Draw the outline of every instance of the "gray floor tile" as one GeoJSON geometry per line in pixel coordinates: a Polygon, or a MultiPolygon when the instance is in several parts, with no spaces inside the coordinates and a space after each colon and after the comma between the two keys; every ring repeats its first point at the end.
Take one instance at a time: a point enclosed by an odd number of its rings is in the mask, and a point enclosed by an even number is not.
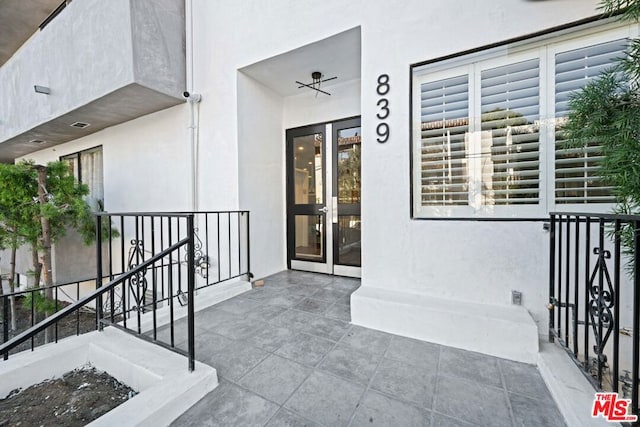
{"type": "Polygon", "coordinates": [[[209,363],[212,359],[213,354],[220,351],[229,345],[234,343],[233,340],[210,331],[206,331],[197,335],[195,341],[195,355],[196,359],[204,363],[209,363]]]}
{"type": "Polygon", "coordinates": [[[440,346],[435,344],[395,335],[392,339],[387,350],[386,357],[392,359],[423,367],[436,369],[440,351],[440,346]]]}
{"type": "Polygon", "coordinates": [[[224,383],[208,394],[175,421],[171,426],[263,426],[278,409],[277,405],[241,388],[229,383],[224,383]]]}
{"type": "Polygon", "coordinates": [[[302,330],[307,328],[307,327],[314,318],[312,314],[307,313],[296,310],[288,310],[280,315],[275,317],[271,323],[281,326],[292,328],[298,330],[302,330]]]}
{"type": "Polygon", "coordinates": [[[512,425],[509,409],[504,390],[456,377],[439,376],[438,380],[436,401],[434,410],[452,417],[483,426],[499,427],[512,425]]]}
{"type": "Polygon", "coordinates": [[[502,382],[497,358],[469,351],[448,347],[442,347],[440,358],[440,372],[446,375],[452,375],[498,387],[502,387],[502,382]]]}
{"type": "Polygon", "coordinates": [[[306,298],[292,308],[303,311],[317,314],[321,314],[325,312],[332,304],[328,302],[310,298],[306,298]]]}
{"type": "Polygon", "coordinates": [[[241,295],[216,304],[214,307],[231,313],[243,315],[257,308],[261,303],[253,299],[247,298],[241,295]]]}
{"type": "Polygon", "coordinates": [[[285,409],[281,408],[274,416],[265,427],[319,427],[321,426],[311,421],[305,419],[285,409]]]}
{"type": "Polygon", "coordinates": [[[322,300],[328,302],[333,303],[345,297],[347,293],[340,290],[328,288],[321,288],[315,292],[312,296],[313,299],[322,300]]]}
{"type": "Polygon", "coordinates": [[[564,418],[553,401],[547,400],[539,400],[516,394],[510,392],[509,397],[516,423],[518,426],[527,427],[535,427],[539,426],[552,427],[565,427],[564,418]]]}
{"type": "Polygon", "coordinates": [[[287,307],[271,305],[263,305],[245,314],[249,317],[263,321],[269,321],[274,318],[281,314],[288,309],[287,307]]]}
{"type": "Polygon", "coordinates": [[[464,421],[446,416],[441,414],[433,413],[431,423],[431,427],[471,427],[475,425],[475,424],[468,423],[464,421]]]}
{"type": "Polygon", "coordinates": [[[329,426],[346,426],[355,410],[365,388],[333,376],[316,371],[308,378],[286,403],[285,407],[313,421],[329,426]]]}
{"type": "Polygon", "coordinates": [[[349,293],[335,302],[350,306],[351,304],[351,296],[349,293]]]}
{"type": "Polygon", "coordinates": [[[428,411],[416,407],[390,398],[371,390],[367,391],[352,420],[351,426],[401,426],[406,427],[417,426],[429,426],[430,422],[430,415],[428,411]]]}
{"type": "Polygon", "coordinates": [[[290,340],[281,346],[275,353],[308,366],[316,366],[330,350],[334,347],[335,343],[331,341],[318,337],[304,333],[299,333],[290,340]]]}
{"type": "Polygon", "coordinates": [[[235,315],[234,313],[235,318],[209,326],[208,330],[233,339],[241,339],[249,336],[256,332],[257,328],[260,324],[256,320],[245,315],[235,315]]]}
{"type": "Polygon", "coordinates": [[[383,359],[374,376],[371,384],[371,388],[397,398],[417,405],[423,408],[430,409],[432,405],[436,382],[435,370],[432,371],[419,368],[414,365],[410,365],[404,362],[388,359],[383,359]]]}
{"type": "Polygon", "coordinates": [[[273,352],[292,339],[296,333],[294,330],[281,326],[266,324],[262,324],[256,327],[257,331],[251,335],[241,340],[253,346],[258,347],[270,352],[273,352]]]}
{"type": "Polygon", "coordinates": [[[311,334],[335,341],[338,341],[348,330],[349,324],[338,320],[326,318],[321,316],[296,310],[290,310],[273,319],[273,323],[283,326],[290,327],[299,331],[311,334]]]}
{"type": "Polygon", "coordinates": [[[242,294],[242,296],[246,298],[251,299],[258,301],[262,301],[266,299],[284,295],[287,293],[286,289],[272,286],[264,286],[266,287],[255,288],[242,294]]]}
{"type": "Polygon", "coordinates": [[[508,391],[514,392],[526,395],[537,399],[552,400],[551,395],[547,387],[538,370],[535,366],[517,362],[500,359],[499,363],[505,380],[505,384],[508,391]]]}
{"type": "Polygon", "coordinates": [[[310,320],[310,323],[306,324],[302,331],[334,341],[339,341],[347,332],[350,326],[350,323],[324,317],[314,315],[310,320]]]}
{"type": "Polygon", "coordinates": [[[319,366],[320,369],[327,371],[346,379],[366,385],[367,385],[374,373],[380,360],[380,356],[373,356],[369,354],[363,353],[347,346],[338,344],[333,350],[329,352],[319,366]]]}
{"type": "Polygon", "coordinates": [[[238,315],[216,308],[216,306],[213,306],[206,309],[196,312],[196,319],[195,323],[203,328],[208,330],[213,327],[222,323],[231,322],[238,319],[238,315]]]}
{"type": "Polygon", "coordinates": [[[264,300],[264,303],[269,305],[280,306],[289,308],[301,302],[305,297],[295,295],[287,294],[285,294],[267,299],[264,300]]]}
{"type": "MultiPolygon", "coordinates": [[[[266,285],[196,314],[196,358],[217,368],[222,384],[176,421],[176,425],[255,425],[282,426],[343,425],[377,425],[402,426],[539,425],[562,426],[562,419],[539,373],[535,367],[380,332],[350,324],[350,293],[359,287],[360,281],[316,274],[287,271],[265,278],[266,285]],[[308,310],[323,312],[318,314],[290,308],[306,299],[316,304],[308,310]],[[369,379],[371,388],[362,396],[369,379]],[[227,377],[238,385],[226,382],[227,377]],[[501,388],[504,383],[510,394],[501,388]],[[277,402],[285,404],[279,409],[277,402]]],[[[186,331],[186,322],[177,321],[175,328],[186,331]]]]}
{"type": "Polygon", "coordinates": [[[261,362],[241,379],[239,383],[248,389],[276,403],[283,404],[311,373],[312,369],[308,368],[284,358],[275,355],[271,355],[261,362]]]}
{"type": "Polygon", "coordinates": [[[325,311],[323,315],[327,317],[347,322],[351,322],[351,310],[349,305],[344,304],[336,302],[332,305],[325,311]]]}
{"type": "Polygon", "coordinates": [[[345,336],[342,338],[340,342],[363,352],[370,354],[382,356],[384,355],[392,339],[392,335],[382,332],[354,325],[353,325],[345,336]]]}
{"type": "Polygon", "coordinates": [[[318,288],[314,286],[297,285],[293,285],[286,289],[288,294],[297,296],[302,297],[310,297],[317,292],[318,288]]]}
{"type": "Polygon", "coordinates": [[[267,352],[242,342],[235,341],[218,351],[214,352],[206,363],[212,366],[217,370],[219,377],[227,378],[236,381],[254,367],[261,361],[268,356],[267,352]]]}
{"type": "Polygon", "coordinates": [[[349,294],[353,292],[359,288],[361,283],[359,279],[352,279],[348,278],[336,277],[334,281],[326,286],[324,287],[327,289],[332,289],[344,292],[349,294]]]}
{"type": "Polygon", "coordinates": [[[297,284],[310,286],[323,287],[332,283],[333,281],[333,277],[329,275],[320,274],[314,273],[300,273],[292,276],[288,279],[289,283],[293,283],[297,284]]]}

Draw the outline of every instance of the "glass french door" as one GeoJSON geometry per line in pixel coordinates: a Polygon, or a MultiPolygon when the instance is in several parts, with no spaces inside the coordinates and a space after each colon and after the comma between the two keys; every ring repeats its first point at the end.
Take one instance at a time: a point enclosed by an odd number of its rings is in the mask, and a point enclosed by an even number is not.
{"type": "Polygon", "coordinates": [[[287,235],[289,268],[324,273],[359,277],[361,264],[361,224],[360,213],[361,191],[361,172],[360,161],[361,143],[360,118],[287,130],[287,235]]]}

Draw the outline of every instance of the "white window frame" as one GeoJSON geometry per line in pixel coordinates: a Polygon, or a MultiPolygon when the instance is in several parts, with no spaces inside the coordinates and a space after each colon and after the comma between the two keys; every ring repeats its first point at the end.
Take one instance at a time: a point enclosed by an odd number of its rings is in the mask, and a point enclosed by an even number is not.
{"type": "Polygon", "coordinates": [[[548,213],[557,210],[579,212],[609,212],[613,205],[607,203],[555,204],[555,54],[623,38],[635,38],[640,34],[639,25],[605,22],[567,30],[511,45],[501,46],[452,59],[421,66],[411,67],[412,81],[411,95],[412,99],[412,192],[413,199],[412,214],[413,218],[534,219],[547,217],[548,213]],[[422,206],[421,128],[420,93],[422,84],[467,74],[469,78],[469,121],[470,133],[477,129],[481,111],[480,82],[482,71],[539,57],[539,115],[540,119],[539,140],[539,204],[511,205],[486,205],[476,209],[470,205],[464,206],[422,206]]]}
{"type": "Polygon", "coordinates": [[[99,204],[104,205],[104,154],[103,145],[93,147],[59,157],[62,162],[73,159],[77,162],[76,170],[74,170],[74,177],[78,183],[84,184],[89,187],[89,194],[85,198],[90,205],[92,209],[97,211],[99,208],[99,204]],[[101,172],[102,172],[101,183],[101,194],[96,195],[91,193],[91,185],[87,181],[86,177],[87,173],[82,171],[82,155],[87,153],[99,151],[101,154],[103,164],[101,172]]]}

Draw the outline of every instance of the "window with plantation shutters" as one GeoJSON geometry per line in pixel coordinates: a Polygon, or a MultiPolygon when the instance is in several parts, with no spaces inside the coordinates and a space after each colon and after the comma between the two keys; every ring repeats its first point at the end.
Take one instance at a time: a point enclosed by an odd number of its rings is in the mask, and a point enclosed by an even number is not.
{"type": "Polygon", "coordinates": [[[615,61],[622,57],[627,44],[627,39],[620,39],[555,54],[555,113],[556,121],[555,144],[555,203],[562,204],[609,203],[614,201],[610,187],[606,186],[597,176],[598,164],[602,158],[600,146],[596,141],[584,147],[567,148],[562,131],[562,122],[568,113],[571,94],[582,88],[590,82],[612,67],[615,61]]]}
{"type": "Polygon", "coordinates": [[[481,111],[480,146],[471,155],[479,158],[478,165],[481,169],[481,205],[538,204],[540,199],[540,155],[539,120],[540,116],[539,75],[539,59],[524,61],[481,71],[481,111]]]}
{"type": "Polygon", "coordinates": [[[424,206],[468,205],[469,175],[466,155],[467,135],[469,128],[469,103],[468,96],[469,84],[467,75],[421,84],[421,201],[424,206]]]}
{"type": "Polygon", "coordinates": [[[545,218],[549,212],[558,209],[580,211],[607,211],[614,202],[611,189],[598,178],[599,163],[602,159],[601,147],[596,141],[585,147],[569,147],[564,138],[562,126],[568,114],[571,95],[613,67],[624,55],[630,37],[637,37],[640,26],[604,23],[602,27],[587,25],[559,35],[548,34],[526,42],[522,41],[440,61],[412,66],[412,212],[414,217],[489,218],[545,218]]]}

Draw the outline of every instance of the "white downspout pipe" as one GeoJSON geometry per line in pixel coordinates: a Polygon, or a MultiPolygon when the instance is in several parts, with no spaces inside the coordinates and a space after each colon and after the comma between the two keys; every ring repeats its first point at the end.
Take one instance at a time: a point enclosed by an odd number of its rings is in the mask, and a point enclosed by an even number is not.
{"type": "Polygon", "coordinates": [[[191,210],[194,212],[198,211],[198,161],[197,156],[198,134],[197,130],[198,126],[195,121],[196,105],[200,102],[202,98],[200,94],[194,93],[194,60],[193,37],[193,0],[185,0],[185,20],[186,38],[185,42],[186,52],[186,75],[188,91],[183,92],[183,96],[189,104],[189,127],[190,173],[190,198],[191,210]]]}

